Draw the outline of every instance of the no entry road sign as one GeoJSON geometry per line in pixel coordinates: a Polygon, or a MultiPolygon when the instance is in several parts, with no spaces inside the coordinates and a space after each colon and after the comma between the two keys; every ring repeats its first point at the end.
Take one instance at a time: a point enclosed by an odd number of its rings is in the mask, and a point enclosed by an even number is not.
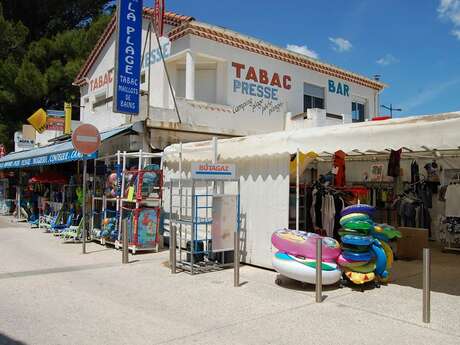
{"type": "Polygon", "coordinates": [[[88,155],[93,153],[97,151],[101,143],[101,138],[98,130],[95,126],[88,124],[83,124],[78,127],[72,134],[72,143],[75,149],[82,154],[88,155]]]}

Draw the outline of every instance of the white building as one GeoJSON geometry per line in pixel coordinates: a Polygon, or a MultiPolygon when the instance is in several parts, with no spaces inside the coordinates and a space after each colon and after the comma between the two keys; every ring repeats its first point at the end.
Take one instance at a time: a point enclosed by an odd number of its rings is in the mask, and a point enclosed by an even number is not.
{"type": "Polygon", "coordinates": [[[178,15],[170,12],[165,15],[165,37],[159,38],[166,61],[166,66],[177,102],[179,115],[175,111],[174,104],[155,35],[147,42],[147,29],[153,13],[153,9],[145,8],[142,41],[146,48],[142,68],[142,103],[140,116],[133,117],[112,113],[113,76],[115,53],[115,19],[111,21],[73,83],[81,89],[81,121],[94,124],[101,130],[112,128],[130,121],[145,120],[150,133],[150,142],[153,147],[162,149],[170,143],[203,140],[212,136],[227,137],[263,133],[301,127],[308,127],[367,120],[377,115],[379,106],[379,92],[385,87],[382,83],[322,62],[220,27],[199,22],[191,17],[178,15]],[[148,98],[147,93],[149,79],[151,92],[148,98]]]}

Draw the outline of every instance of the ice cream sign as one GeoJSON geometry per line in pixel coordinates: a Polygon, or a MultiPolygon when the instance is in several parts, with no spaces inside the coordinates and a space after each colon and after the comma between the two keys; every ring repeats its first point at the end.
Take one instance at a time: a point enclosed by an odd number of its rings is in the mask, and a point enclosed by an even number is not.
{"type": "Polygon", "coordinates": [[[279,100],[279,89],[291,90],[291,76],[282,74],[275,72],[271,72],[264,69],[246,65],[236,62],[232,62],[233,82],[233,92],[248,96],[263,98],[270,100],[277,101],[279,100]]]}

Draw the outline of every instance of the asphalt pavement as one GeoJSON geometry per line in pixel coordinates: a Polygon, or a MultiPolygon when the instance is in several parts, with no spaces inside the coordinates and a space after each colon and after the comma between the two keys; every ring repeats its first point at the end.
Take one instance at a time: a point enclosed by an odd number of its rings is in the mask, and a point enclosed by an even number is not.
{"type": "Polygon", "coordinates": [[[433,253],[433,283],[431,324],[422,324],[421,261],[397,261],[394,274],[394,282],[379,289],[361,291],[348,288],[324,289],[325,301],[315,304],[315,289],[284,278],[281,286],[274,284],[278,275],[273,271],[247,266],[241,266],[241,287],[233,288],[233,273],[232,269],[192,276],[183,272],[172,276],[168,268],[168,252],[131,255],[129,265],[121,265],[121,252],[95,243],[88,244],[88,255],[81,254],[81,244],[65,243],[51,235],[25,225],[11,223],[9,217],[0,217],[0,344],[79,344],[324,344],[460,344],[460,255],[433,253]]]}

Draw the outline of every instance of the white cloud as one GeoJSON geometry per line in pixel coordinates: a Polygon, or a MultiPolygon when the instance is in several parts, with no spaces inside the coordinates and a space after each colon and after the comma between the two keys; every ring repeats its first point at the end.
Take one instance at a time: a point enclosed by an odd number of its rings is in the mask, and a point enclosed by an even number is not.
{"type": "Polygon", "coordinates": [[[443,93],[447,90],[459,84],[460,84],[460,77],[440,84],[432,85],[419,93],[415,96],[408,99],[401,104],[402,109],[406,112],[418,107],[434,99],[443,93]]]}
{"type": "Polygon", "coordinates": [[[351,42],[346,39],[340,37],[332,38],[334,37],[329,37],[329,41],[333,43],[332,47],[333,49],[339,52],[343,52],[350,51],[352,47],[352,46],[351,42]]]}
{"type": "Polygon", "coordinates": [[[460,0],[440,0],[439,7],[438,5],[437,11],[440,18],[450,21],[454,25],[454,29],[451,33],[458,39],[460,40],[460,0]]]}
{"type": "Polygon", "coordinates": [[[390,54],[386,54],[386,55],[377,60],[376,63],[383,66],[386,66],[397,63],[400,61],[397,58],[390,54]]]}
{"type": "Polygon", "coordinates": [[[286,48],[291,51],[316,59],[320,58],[319,57],[318,53],[313,50],[309,49],[306,45],[298,46],[300,45],[291,44],[287,44],[286,48]]]}

